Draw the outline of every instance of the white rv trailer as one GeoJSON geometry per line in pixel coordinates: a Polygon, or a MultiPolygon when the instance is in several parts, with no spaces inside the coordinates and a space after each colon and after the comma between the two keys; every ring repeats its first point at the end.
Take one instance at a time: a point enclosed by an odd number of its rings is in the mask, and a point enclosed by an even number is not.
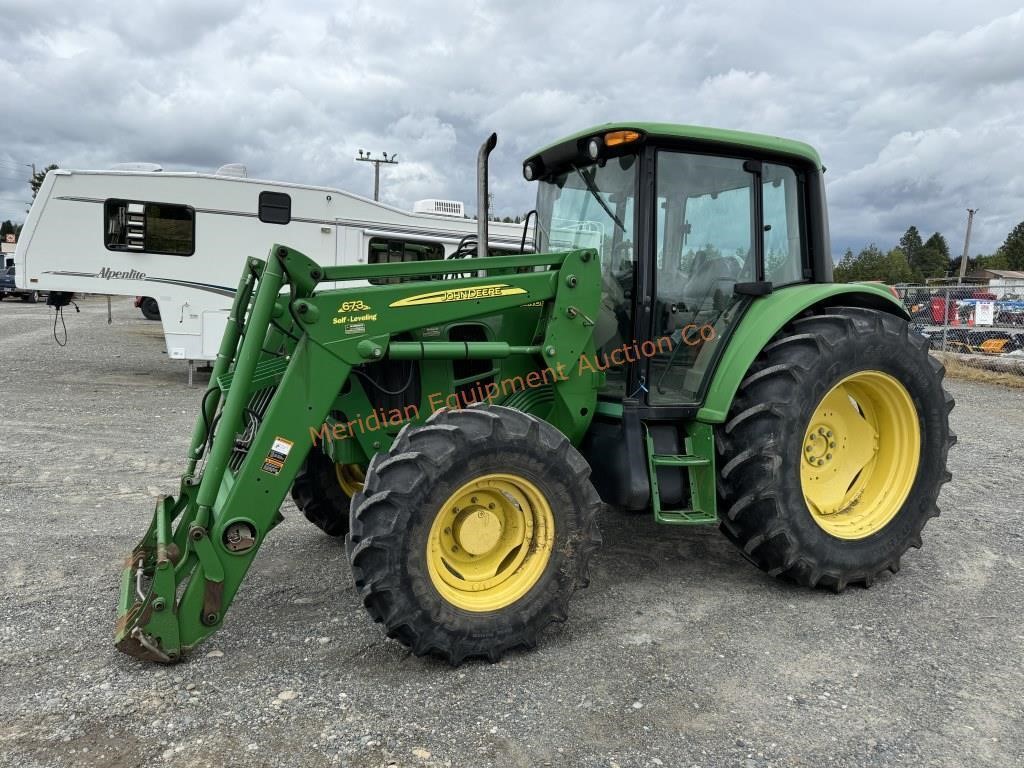
{"type": "MultiPolygon", "coordinates": [[[[158,303],[169,357],[191,362],[214,360],[245,258],[253,256],[264,258],[273,242],[289,244],[324,266],[442,258],[452,255],[464,237],[477,233],[477,222],[465,217],[462,202],[439,200],[418,201],[412,213],[337,189],[247,178],[237,167],[227,166],[216,173],[162,172],[158,167],[138,164],[127,170],[88,171],[54,170],[47,174],[24,225],[15,256],[18,285],[42,291],[153,297],[158,303]]],[[[488,230],[491,251],[519,252],[525,225],[492,222],[488,230]]],[[[526,248],[532,250],[532,232],[526,248]]]]}

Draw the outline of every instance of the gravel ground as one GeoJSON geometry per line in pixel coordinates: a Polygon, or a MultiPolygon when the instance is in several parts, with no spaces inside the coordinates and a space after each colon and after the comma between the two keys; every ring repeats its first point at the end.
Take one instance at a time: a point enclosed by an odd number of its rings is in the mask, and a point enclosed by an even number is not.
{"type": "Polygon", "coordinates": [[[1024,392],[965,382],[948,383],[960,403],[952,417],[961,441],[950,457],[954,478],[939,500],[945,513],[926,527],[924,548],[905,557],[902,573],[839,596],[789,587],[751,568],[715,530],[658,527],[649,518],[607,513],[590,588],[575,596],[569,622],[549,629],[537,651],[512,654],[497,665],[474,661],[457,669],[414,657],[381,634],[356,599],[341,546],[323,535],[286,504],[286,519],[266,543],[222,628],[188,662],[171,668],[144,664],[116,653],[111,642],[120,560],[143,533],[156,495],[174,489],[202,390],[186,388],[184,367],[164,356],[160,325],[145,321],[127,299],[114,299],[114,325],[106,325],[106,300],[93,298],[68,316],[70,343],[58,349],[51,336],[52,316],[45,306],[0,302],[0,388],[4,418],[0,454],[0,765],[35,766],[235,765],[456,766],[1003,766],[1024,764],[1024,541],[1022,537],[1024,392]]]}

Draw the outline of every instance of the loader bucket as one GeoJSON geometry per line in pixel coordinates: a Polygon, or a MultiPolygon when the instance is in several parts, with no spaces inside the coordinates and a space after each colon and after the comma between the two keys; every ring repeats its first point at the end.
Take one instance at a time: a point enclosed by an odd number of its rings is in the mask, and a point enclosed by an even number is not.
{"type": "Polygon", "coordinates": [[[178,627],[173,612],[176,584],[173,570],[179,551],[170,536],[170,520],[173,516],[176,503],[172,497],[164,497],[157,504],[152,521],[145,537],[126,559],[121,575],[121,582],[115,638],[116,647],[124,653],[145,660],[169,663],[178,659],[178,627]]]}

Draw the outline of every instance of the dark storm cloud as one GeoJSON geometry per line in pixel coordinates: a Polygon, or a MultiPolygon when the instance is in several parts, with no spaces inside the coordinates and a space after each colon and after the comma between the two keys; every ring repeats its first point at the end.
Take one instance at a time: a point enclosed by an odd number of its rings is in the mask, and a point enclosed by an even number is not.
{"type": "Polygon", "coordinates": [[[798,137],[818,146],[828,166],[832,229],[837,246],[892,243],[909,224],[945,233],[955,250],[962,241],[964,207],[980,207],[972,251],[991,251],[1024,215],[1024,173],[1017,149],[1024,143],[1024,13],[1011,3],[961,4],[860,2],[855,4],[708,2],[679,3],[485,2],[203,2],[184,0],[138,3],[127,13],[115,3],[0,1],[6,36],[0,55],[0,82],[6,105],[0,128],[0,218],[23,217],[25,163],[59,162],[66,167],[102,167],[125,160],[151,160],[172,168],[211,169],[225,162],[244,162],[255,176],[329,184],[364,193],[370,189],[370,169],[351,160],[358,148],[399,153],[400,164],[384,171],[384,199],[405,206],[424,196],[472,200],[475,148],[491,129],[501,136],[492,176],[497,210],[512,214],[530,208],[531,190],[519,176],[519,160],[536,147],[580,127],[610,120],[647,119],[715,125],[798,137]]]}

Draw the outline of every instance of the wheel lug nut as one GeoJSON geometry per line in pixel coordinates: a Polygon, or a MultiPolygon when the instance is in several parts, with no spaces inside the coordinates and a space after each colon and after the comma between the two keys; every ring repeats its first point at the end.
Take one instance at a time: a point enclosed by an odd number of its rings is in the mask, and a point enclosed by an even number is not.
{"type": "Polygon", "coordinates": [[[451,529],[450,527],[446,527],[444,530],[444,533],[448,535],[452,534],[451,533],[451,529]]]}
{"type": "Polygon", "coordinates": [[[832,458],[832,454],[830,453],[829,452],[826,456],[826,460],[831,460],[832,458]]]}
{"type": "Polygon", "coordinates": [[[820,435],[824,435],[826,434],[826,430],[823,428],[819,428],[818,432],[820,435]]]}
{"type": "Polygon", "coordinates": [[[495,509],[495,505],[492,501],[491,503],[488,503],[488,509],[492,510],[495,509]]]}
{"type": "Polygon", "coordinates": [[[832,450],[833,449],[836,447],[836,443],[833,441],[832,440],[829,444],[829,446],[832,450]]]}
{"type": "Polygon", "coordinates": [[[828,438],[830,438],[833,436],[833,432],[830,430],[829,430],[825,433],[828,438]]]}
{"type": "Polygon", "coordinates": [[[472,504],[477,504],[477,497],[473,496],[470,501],[471,501],[472,504]]]}

